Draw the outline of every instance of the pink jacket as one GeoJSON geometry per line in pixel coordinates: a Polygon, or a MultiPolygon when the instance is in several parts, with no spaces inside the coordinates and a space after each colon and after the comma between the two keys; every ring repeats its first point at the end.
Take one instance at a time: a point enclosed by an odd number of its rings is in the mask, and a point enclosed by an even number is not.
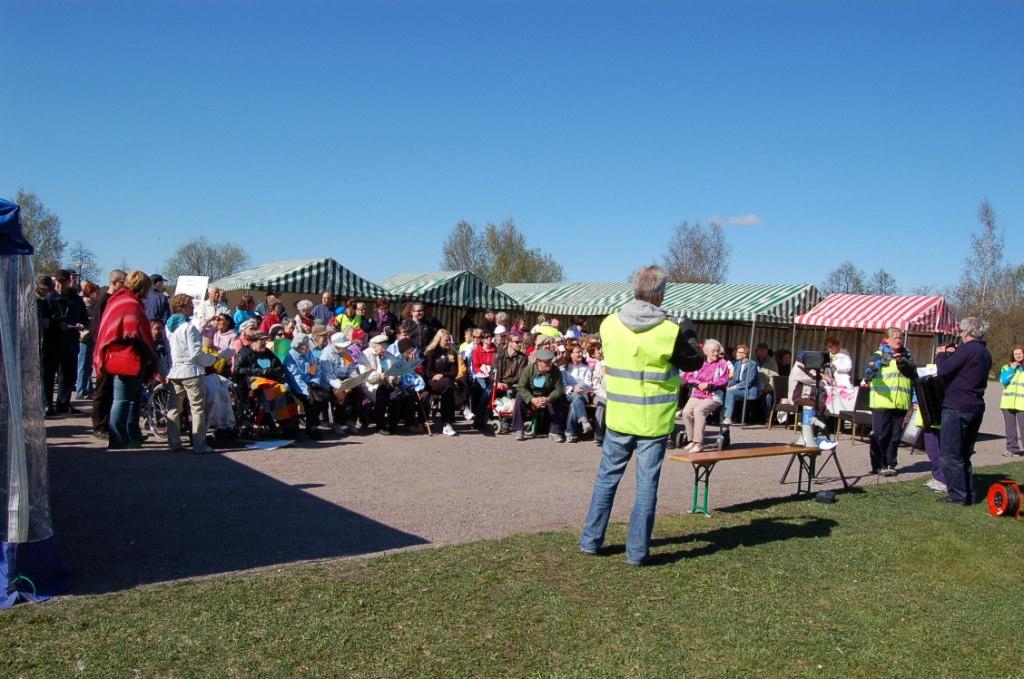
{"type": "Polygon", "coordinates": [[[715,391],[723,388],[727,385],[729,378],[729,364],[722,357],[712,363],[707,361],[699,370],[684,373],[684,381],[693,386],[691,393],[691,398],[705,399],[713,397],[715,391]],[[706,382],[709,386],[707,390],[699,390],[695,385],[706,382]]]}

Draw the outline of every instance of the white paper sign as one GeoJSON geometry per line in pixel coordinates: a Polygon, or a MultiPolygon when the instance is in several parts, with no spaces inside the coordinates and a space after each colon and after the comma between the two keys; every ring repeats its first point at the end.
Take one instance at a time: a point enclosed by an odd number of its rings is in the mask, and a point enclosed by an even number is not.
{"type": "Polygon", "coordinates": [[[209,282],[209,277],[205,276],[180,276],[177,280],[175,286],[175,294],[186,294],[193,298],[196,305],[205,299],[206,294],[209,282]]]}

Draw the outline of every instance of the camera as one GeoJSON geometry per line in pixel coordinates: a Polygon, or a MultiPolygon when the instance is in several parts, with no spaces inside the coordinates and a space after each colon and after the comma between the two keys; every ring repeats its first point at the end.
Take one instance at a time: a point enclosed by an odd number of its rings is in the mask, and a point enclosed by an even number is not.
{"type": "Polygon", "coordinates": [[[803,356],[803,363],[806,370],[821,370],[828,366],[830,362],[830,353],[822,351],[812,351],[806,350],[802,352],[803,356]]]}

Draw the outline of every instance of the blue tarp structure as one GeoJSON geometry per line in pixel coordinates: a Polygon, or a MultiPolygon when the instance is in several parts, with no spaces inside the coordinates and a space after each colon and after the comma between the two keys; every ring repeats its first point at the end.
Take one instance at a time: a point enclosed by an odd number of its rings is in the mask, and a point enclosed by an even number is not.
{"type": "Polygon", "coordinates": [[[34,273],[31,256],[34,248],[22,236],[19,206],[0,198],[0,509],[0,588],[0,608],[8,608],[20,600],[40,601],[65,592],[70,586],[69,571],[57,551],[50,517],[45,429],[40,391],[39,336],[34,273]]]}

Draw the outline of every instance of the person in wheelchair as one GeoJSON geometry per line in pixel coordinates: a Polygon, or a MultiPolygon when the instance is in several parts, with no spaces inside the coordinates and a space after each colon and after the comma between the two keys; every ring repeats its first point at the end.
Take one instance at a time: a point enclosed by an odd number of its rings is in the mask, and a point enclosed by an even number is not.
{"type": "Polygon", "coordinates": [[[256,424],[264,424],[268,419],[289,433],[297,429],[298,410],[295,400],[287,385],[288,377],[286,369],[273,351],[273,341],[266,333],[256,332],[249,336],[250,343],[239,352],[234,371],[235,380],[247,395],[255,392],[259,407],[256,424]]]}
{"type": "Polygon", "coordinates": [[[533,353],[534,361],[522,373],[518,382],[512,429],[516,441],[525,440],[525,421],[539,411],[546,413],[549,420],[549,439],[559,443],[564,442],[561,407],[564,403],[564,387],[561,371],[553,367],[554,353],[546,348],[541,348],[533,353]]]}
{"type": "Polygon", "coordinates": [[[283,364],[287,372],[288,385],[293,394],[303,405],[307,433],[310,439],[316,440],[322,437],[317,429],[321,407],[330,397],[317,381],[318,362],[311,349],[312,339],[309,335],[302,335],[293,341],[283,364]]]}
{"type": "Polygon", "coordinates": [[[723,346],[715,339],[706,339],[703,345],[705,361],[702,367],[695,371],[686,372],[683,377],[685,382],[690,388],[689,398],[681,412],[689,444],[683,448],[683,452],[701,452],[704,448],[703,444],[706,419],[721,406],[723,401],[723,391],[729,380],[729,364],[723,357],[723,346]]]}

